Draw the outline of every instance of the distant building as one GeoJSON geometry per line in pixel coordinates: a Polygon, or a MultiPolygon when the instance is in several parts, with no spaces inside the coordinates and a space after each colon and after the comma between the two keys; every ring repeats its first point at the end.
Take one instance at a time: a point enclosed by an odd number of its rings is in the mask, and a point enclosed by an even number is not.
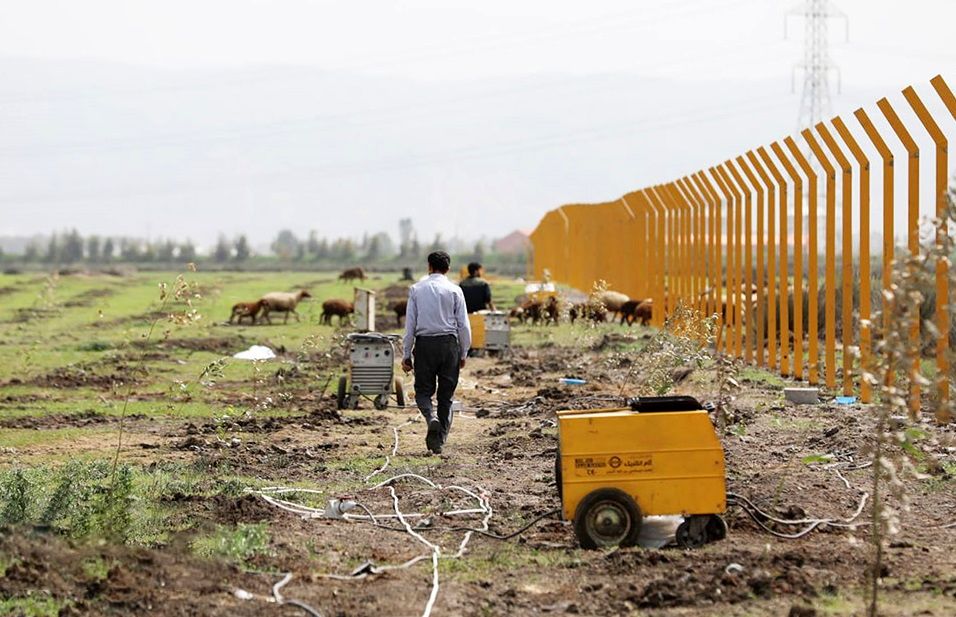
{"type": "Polygon", "coordinates": [[[492,243],[494,252],[504,254],[525,254],[531,247],[529,236],[527,232],[520,230],[516,230],[492,243]]]}

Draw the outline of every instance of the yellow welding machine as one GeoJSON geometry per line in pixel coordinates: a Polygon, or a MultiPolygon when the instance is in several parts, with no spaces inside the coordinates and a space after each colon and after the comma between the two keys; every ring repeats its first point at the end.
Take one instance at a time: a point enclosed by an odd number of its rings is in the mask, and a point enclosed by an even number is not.
{"type": "Polygon", "coordinates": [[[679,515],[685,518],[678,528],[676,540],[682,546],[691,548],[726,536],[726,525],[719,515],[726,510],[726,487],[723,449],[707,412],[695,398],[687,396],[630,398],[627,408],[558,411],[559,447],[555,470],[563,517],[574,522],[575,533],[584,548],[633,545],[637,542],[643,517],[654,515],[679,515]]]}

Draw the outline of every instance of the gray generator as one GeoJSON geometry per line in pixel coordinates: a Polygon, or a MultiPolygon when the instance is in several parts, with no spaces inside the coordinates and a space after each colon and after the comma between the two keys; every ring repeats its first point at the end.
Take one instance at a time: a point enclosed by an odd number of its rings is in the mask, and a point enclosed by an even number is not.
{"type": "Polygon", "coordinates": [[[387,409],[390,395],[394,391],[396,402],[399,407],[405,407],[404,394],[401,381],[395,377],[394,372],[396,357],[394,344],[399,336],[370,332],[365,333],[352,333],[347,336],[349,344],[349,375],[340,377],[338,385],[337,403],[339,409],[356,409],[362,397],[372,400],[374,407],[379,410],[387,409]]]}
{"type": "Polygon", "coordinates": [[[510,349],[510,325],[507,313],[502,311],[490,311],[484,315],[485,329],[485,350],[501,353],[507,353],[510,349]]]}

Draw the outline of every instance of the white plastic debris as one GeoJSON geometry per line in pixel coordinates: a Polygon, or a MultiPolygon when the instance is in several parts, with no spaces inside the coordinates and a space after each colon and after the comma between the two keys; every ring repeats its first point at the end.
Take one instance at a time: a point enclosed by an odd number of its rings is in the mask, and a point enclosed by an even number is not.
{"type": "Polygon", "coordinates": [[[268,360],[276,357],[275,353],[268,347],[260,345],[253,345],[247,350],[234,354],[233,358],[245,360],[268,360]]]}
{"type": "Polygon", "coordinates": [[[743,572],[745,568],[741,564],[735,563],[729,563],[725,568],[725,574],[737,574],[743,572]]]}

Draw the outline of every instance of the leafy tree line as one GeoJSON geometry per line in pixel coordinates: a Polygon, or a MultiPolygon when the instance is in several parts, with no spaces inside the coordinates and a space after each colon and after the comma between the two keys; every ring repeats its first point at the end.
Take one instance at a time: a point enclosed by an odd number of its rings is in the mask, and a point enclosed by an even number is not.
{"type": "MultiPolygon", "coordinates": [[[[64,264],[81,263],[113,263],[117,262],[136,263],[154,263],[192,262],[198,259],[196,246],[190,241],[176,242],[172,240],[144,241],[137,239],[92,235],[84,238],[75,228],[65,232],[52,234],[45,244],[30,242],[21,256],[9,255],[8,259],[32,263],[64,264]]],[[[245,244],[245,238],[236,241],[238,246],[240,240],[245,244]]]]}
{"type": "Polygon", "coordinates": [[[222,234],[207,255],[200,255],[195,244],[189,240],[179,242],[171,240],[146,241],[138,239],[92,235],[84,237],[75,229],[52,234],[45,243],[30,242],[22,255],[0,255],[6,261],[49,264],[164,263],[210,262],[220,264],[241,263],[250,260],[313,263],[317,265],[335,266],[360,264],[411,265],[421,262],[429,251],[447,250],[461,259],[490,260],[505,263],[523,263],[524,256],[491,256],[483,240],[468,246],[460,242],[448,243],[438,234],[428,245],[419,242],[409,219],[403,219],[399,224],[400,239],[397,244],[387,232],[364,234],[360,240],[346,237],[334,238],[320,237],[314,229],[302,238],[287,229],[279,232],[269,246],[270,254],[255,255],[245,234],[231,239],[222,234]]]}

